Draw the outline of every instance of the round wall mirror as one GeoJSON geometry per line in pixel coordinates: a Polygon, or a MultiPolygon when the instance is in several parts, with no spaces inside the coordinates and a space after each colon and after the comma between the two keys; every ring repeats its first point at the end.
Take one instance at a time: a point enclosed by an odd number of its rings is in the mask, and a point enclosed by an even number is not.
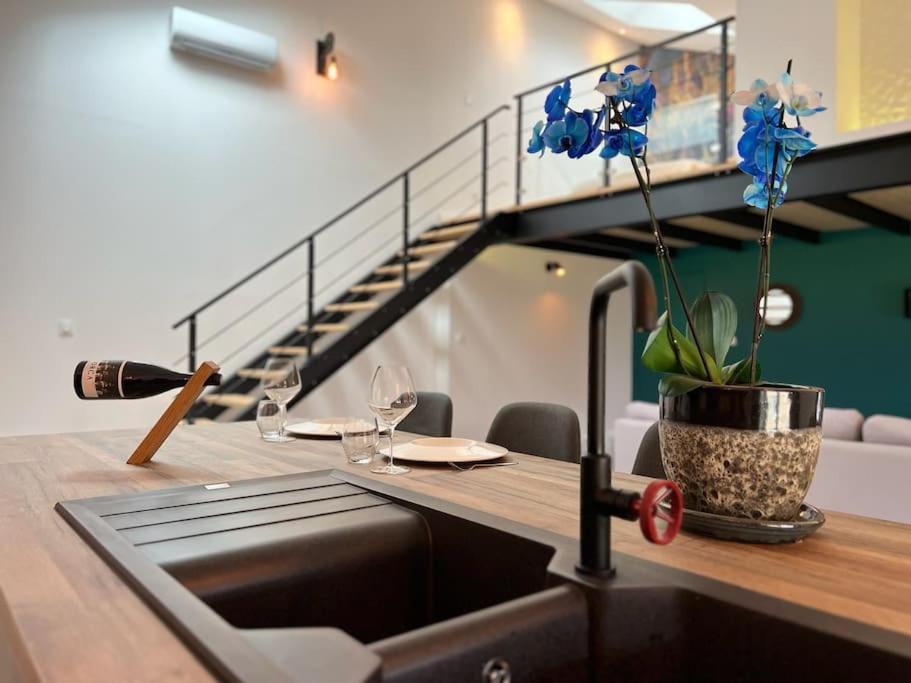
{"type": "Polygon", "coordinates": [[[767,307],[763,297],[760,301],[760,311],[765,310],[765,322],[768,327],[774,329],[784,329],[793,325],[799,317],[801,310],[801,300],[797,291],[792,286],[781,284],[772,284],[769,289],[767,307]]]}

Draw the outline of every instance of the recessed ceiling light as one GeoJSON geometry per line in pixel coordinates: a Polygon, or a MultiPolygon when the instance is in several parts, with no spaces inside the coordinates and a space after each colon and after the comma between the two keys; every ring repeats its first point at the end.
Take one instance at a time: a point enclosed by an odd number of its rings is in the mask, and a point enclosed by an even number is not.
{"type": "Polygon", "coordinates": [[[647,2],[628,0],[585,0],[586,4],[611,17],[631,27],[656,30],[685,32],[694,30],[713,23],[715,19],[703,10],[690,3],[666,2],[647,2]]]}

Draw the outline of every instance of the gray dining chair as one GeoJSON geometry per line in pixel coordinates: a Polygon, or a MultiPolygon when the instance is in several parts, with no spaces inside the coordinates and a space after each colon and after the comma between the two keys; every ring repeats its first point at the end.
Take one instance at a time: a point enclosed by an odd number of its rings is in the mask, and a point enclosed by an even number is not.
{"type": "Polygon", "coordinates": [[[395,429],[433,437],[450,437],[452,432],[453,405],[450,397],[444,393],[430,392],[417,392],[417,404],[415,408],[395,429]]]}
{"type": "Polygon", "coordinates": [[[547,403],[520,402],[506,405],[496,415],[490,427],[487,437],[488,442],[504,447],[514,452],[525,453],[568,462],[579,463],[581,450],[581,439],[579,421],[575,411],[565,406],[547,403]]]}
{"type": "Polygon", "coordinates": [[[646,476],[659,479],[667,479],[661,458],[659,427],[657,421],[645,433],[639,447],[632,469],[632,474],[646,476]]]}

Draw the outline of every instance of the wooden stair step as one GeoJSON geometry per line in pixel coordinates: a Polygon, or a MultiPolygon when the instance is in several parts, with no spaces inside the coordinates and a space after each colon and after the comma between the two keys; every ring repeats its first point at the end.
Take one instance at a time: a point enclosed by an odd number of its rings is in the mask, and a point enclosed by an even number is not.
{"type": "Polygon", "coordinates": [[[362,301],[358,302],[349,302],[328,304],[324,307],[327,312],[352,312],[372,310],[378,307],[378,303],[374,301],[362,301]]]}
{"type": "Polygon", "coordinates": [[[213,405],[228,408],[244,408],[249,406],[256,401],[256,397],[245,394],[231,393],[210,393],[202,396],[201,401],[209,405],[213,405]]]}
{"type": "MultiPolygon", "coordinates": [[[[417,246],[409,247],[409,255],[414,256],[418,256],[452,250],[451,249],[459,243],[455,240],[450,241],[436,242],[417,246]]],[[[399,256],[402,256],[404,252],[400,249],[399,256]]]]}
{"type": "Polygon", "coordinates": [[[399,289],[403,286],[403,281],[398,279],[373,282],[354,285],[349,289],[353,293],[372,293],[389,291],[399,289]]]}
{"type": "MultiPolygon", "coordinates": [[[[349,329],[349,324],[342,322],[329,323],[324,322],[322,323],[315,323],[313,326],[313,331],[319,333],[345,332],[349,329]]],[[[309,329],[308,325],[304,324],[297,327],[297,332],[306,333],[309,329]]]]}
{"type": "Polygon", "coordinates": [[[269,354],[280,356],[304,356],[308,355],[308,346],[273,346],[268,349],[269,354]]]}
{"type": "MultiPolygon", "coordinates": [[[[375,274],[380,275],[401,275],[404,269],[402,264],[392,264],[380,266],[374,270],[375,274]]],[[[414,272],[425,269],[431,265],[431,262],[426,260],[417,260],[408,262],[408,272],[414,272]]]]}
{"type": "MultiPolygon", "coordinates": [[[[238,370],[236,374],[240,377],[250,379],[262,380],[271,372],[265,368],[243,368],[238,370]]],[[[284,374],[280,371],[271,371],[276,377],[280,377],[284,374]]]]}
{"type": "Polygon", "coordinates": [[[468,223],[470,224],[427,230],[420,235],[420,240],[428,241],[449,240],[455,238],[460,238],[476,231],[478,227],[478,223],[468,223]]]}

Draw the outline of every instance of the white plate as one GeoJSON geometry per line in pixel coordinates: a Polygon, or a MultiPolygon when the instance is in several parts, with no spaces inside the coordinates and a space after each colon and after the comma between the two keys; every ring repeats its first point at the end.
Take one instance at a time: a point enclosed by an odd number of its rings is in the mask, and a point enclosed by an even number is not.
{"type": "Polygon", "coordinates": [[[311,420],[286,426],[285,431],[296,436],[312,438],[340,438],[343,425],[348,422],[356,421],[356,418],[348,417],[329,417],[311,420]]]}
{"type": "MultiPolygon", "coordinates": [[[[508,449],[495,445],[466,439],[450,438],[420,438],[405,444],[396,444],[394,455],[396,460],[436,463],[446,463],[450,462],[461,463],[481,462],[501,458],[508,453],[508,449]]],[[[382,455],[388,456],[390,450],[386,447],[379,450],[382,455]]]]}

